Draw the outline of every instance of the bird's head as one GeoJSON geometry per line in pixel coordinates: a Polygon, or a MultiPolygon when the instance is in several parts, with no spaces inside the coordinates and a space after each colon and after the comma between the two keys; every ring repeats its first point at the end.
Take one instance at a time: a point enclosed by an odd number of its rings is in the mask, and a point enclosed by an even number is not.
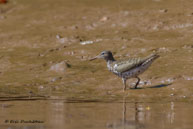
{"type": "Polygon", "coordinates": [[[105,59],[107,61],[111,60],[114,61],[114,59],[111,51],[104,51],[102,52],[97,56],[89,60],[91,61],[99,58],[100,59],[105,59]]]}

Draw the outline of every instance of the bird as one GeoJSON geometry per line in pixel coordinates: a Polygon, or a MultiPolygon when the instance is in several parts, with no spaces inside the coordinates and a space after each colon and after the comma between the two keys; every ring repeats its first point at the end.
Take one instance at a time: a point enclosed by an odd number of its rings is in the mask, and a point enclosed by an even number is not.
{"type": "Polygon", "coordinates": [[[134,88],[137,89],[137,87],[141,79],[140,80],[139,75],[146,71],[153,62],[155,60],[159,57],[160,57],[160,55],[156,53],[150,55],[142,58],[140,57],[131,57],[127,59],[117,60],[115,60],[111,51],[102,51],[99,55],[95,57],[90,59],[90,61],[97,59],[104,59],[106,61],[108,70],[110,71],[119,77],[121,77],[123,82],[123,91],[127,90],[126,89],[126,83],[127,79],[134,78],[138,79],[137,80],[136,84],[135,84],[134,88]]]}

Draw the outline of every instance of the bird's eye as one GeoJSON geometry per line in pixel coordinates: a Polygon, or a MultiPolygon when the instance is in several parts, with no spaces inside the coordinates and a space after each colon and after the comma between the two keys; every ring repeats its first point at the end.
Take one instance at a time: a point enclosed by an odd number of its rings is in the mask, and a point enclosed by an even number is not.
{"type": "Polygon", "coordinates": [[[104,53],[101,54],[104,55],[104,53]]]}

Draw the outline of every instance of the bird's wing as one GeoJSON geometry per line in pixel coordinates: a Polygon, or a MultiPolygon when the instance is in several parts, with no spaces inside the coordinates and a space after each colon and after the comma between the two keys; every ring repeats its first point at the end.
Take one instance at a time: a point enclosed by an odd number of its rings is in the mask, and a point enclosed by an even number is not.
{"type": "Polygon", "coordinates": [[[116,62],[114,65],[114,70],[118,72],[125,72],[132,69],[132,68],[136,67],[140,65],[144,62],[141,58],[130,58],[126,60],[121,60],[116,62]]]}
{"type": "Polygon", "coordinates": [[[160,55],[154,54],[149,56],[148,56],[144,58],[131,58],[124,60],[116,61],[114,65],[114,70],[118,72],[125,72],[130,70],[136,67],[141,65],[147,61],[158,57],[160,55]]]}

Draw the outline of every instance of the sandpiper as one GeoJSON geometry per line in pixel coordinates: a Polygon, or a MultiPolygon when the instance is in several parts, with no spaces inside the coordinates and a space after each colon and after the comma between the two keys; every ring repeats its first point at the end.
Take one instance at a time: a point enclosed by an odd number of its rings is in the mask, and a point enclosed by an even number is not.
{"type": "Polygon", "coordinates": [[[159,55],[157,54],[153,54],[148,56],[144,58],[131,58],[123,60],[115,60],[113,56],[111,51],[103,51],[97,56],[91,59],[90,60],[90,61],[95,59],[100,58],[104,59],[106,61],[108,70],[112,72],[118,76],[121,77],[124,85],[123,87],[123,91],[127,90],[126,89],[126,80],[132,78],[137,78],[137,81],[134,88],[136,89],[140,81],[140,78],[137,76],[142,73],[151,65],[153,61],[159,57],[159,55]]]}

